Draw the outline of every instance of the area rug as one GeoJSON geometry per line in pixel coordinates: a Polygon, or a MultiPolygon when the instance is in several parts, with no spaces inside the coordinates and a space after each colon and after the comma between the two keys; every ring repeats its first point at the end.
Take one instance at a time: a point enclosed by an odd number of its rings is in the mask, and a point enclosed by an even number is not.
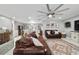
{"type": "Polygon", "coordinates": [[[57,55],[79,55],[79,47],[76,46],[72,44],[61,39],[48,39],[47,42],[48,45],[51,50],[52,54],[57,55]]]}

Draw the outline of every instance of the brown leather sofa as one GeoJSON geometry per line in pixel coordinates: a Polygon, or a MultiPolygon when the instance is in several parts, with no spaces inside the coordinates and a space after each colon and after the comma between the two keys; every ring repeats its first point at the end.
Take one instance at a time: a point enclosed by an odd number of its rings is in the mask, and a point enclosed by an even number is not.
{"type": "Polygon", "coordinates": [[[44,40],[42,36],[41,36],[37,39],[45,46],[35,46],[31,39],[32,38],[21,38],[20,40],[16,41],[16,45],[14,50],[13,53],[15,55],[50,55],[51,53],[51,52],[48,46],[44,40]]]}
{"type": "Polygon", "coordinates": [[[58,30],[45,30],[45,34],[46,38],[50,39],[55,38],[59,38],[59,40],[62,36],[62,35],[59,31],[58,34],[54,34],[56,33],[54,32],[58,30]],[[48,32],[49,32],[49,33],[48,34],[48,32]]]}

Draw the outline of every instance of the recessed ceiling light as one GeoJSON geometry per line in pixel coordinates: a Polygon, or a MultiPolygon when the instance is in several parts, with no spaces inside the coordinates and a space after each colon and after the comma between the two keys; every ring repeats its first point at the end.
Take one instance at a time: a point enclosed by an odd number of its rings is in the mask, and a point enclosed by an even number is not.
{"type": "Polygon", "coordinates": [[[62,19],[62,17],[59,17],[59,19],[62,19]]]}
{"type": "Polygon", "coordinates": [[[50,18],[53,16],[51,14],[47,16],[50,18]]]}

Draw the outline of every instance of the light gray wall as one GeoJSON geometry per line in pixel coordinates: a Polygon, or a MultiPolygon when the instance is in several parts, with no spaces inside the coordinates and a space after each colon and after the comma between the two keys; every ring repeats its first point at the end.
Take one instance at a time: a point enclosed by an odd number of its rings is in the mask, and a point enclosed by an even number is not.
{"type": "Polygon", "coordinates": [[[50,30],[48,29],[52,30],[56,29],[61,32],[62,32],[64,27],[63,26],[63,22],[59,21],[51,21],[53,20],[49,21],[45,23],[43,23],[43,30],[48,30],[46,29],[50,30]],[[54,24],[54,26],[47,27],[46,24],[54,24]]]}
{"type": "Polygon", "coordinates": [[[63,22],[63,26],[64,28],[63,27],[65,34],[66,32],[67,37],[71,38],[69,37],[71,37],[71,32],[74,31],[74,21],[79,20],[79,17],[74,17],[76,18],[73,18],[66,20],[63,22]],[[65,24],[66,22],[70,22],[71,23],[71,27],[67,28],[66,29],[65,24]]]}
{"type": "Polygon", "coordinates": [[[65,22],[63,23],[68,22],[72,23],[71,24],[71,27],[68,28],[64,27],[65,32],[75,31],[74,30],[74,21],[79,20],[79,17],[75,17],[75,18],[63,21],[65,22]]]}
{"type": "Polygon", "coordinates": [[[3,27],[7,27],[10,31],[12,28],[11,20],[4,17],[0,17],[0,28],[3,27]]]}

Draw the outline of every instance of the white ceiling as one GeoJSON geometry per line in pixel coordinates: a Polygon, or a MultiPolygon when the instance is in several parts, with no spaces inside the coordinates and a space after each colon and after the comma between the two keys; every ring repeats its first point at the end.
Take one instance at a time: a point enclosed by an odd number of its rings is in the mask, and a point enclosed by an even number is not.
{"type": "MultiPolygon", "coordinates": [[[[15,19],[19,21],[28,22],[30,19],[27,18],[30,17],[31,17],[31,21],[32,20],[37,21],[41,18],[37,16],[39,15],[43,15],[42,14],[37,12],[39,10],[46,11],[47,13],[46,5],[44,4],[0,4],[0,14],[7,16],[14,17],[15,15],[15,19]]],[[[66,19],[74,16],[79,15],[79,4],[67,4],[63,5],[60,9],[57,10],[60,10],[66,8],[71,8],[68,10],[63,12],[62,11],[63,15],[57,16],[54,18],[52,19],[57,20],[66,20],[66,19]],[[59,19],[59,17],[62,17],[62,19],[59,19]]],[[[53,10],[60,4],[50,4],[50,8],[53,10]]]]}

